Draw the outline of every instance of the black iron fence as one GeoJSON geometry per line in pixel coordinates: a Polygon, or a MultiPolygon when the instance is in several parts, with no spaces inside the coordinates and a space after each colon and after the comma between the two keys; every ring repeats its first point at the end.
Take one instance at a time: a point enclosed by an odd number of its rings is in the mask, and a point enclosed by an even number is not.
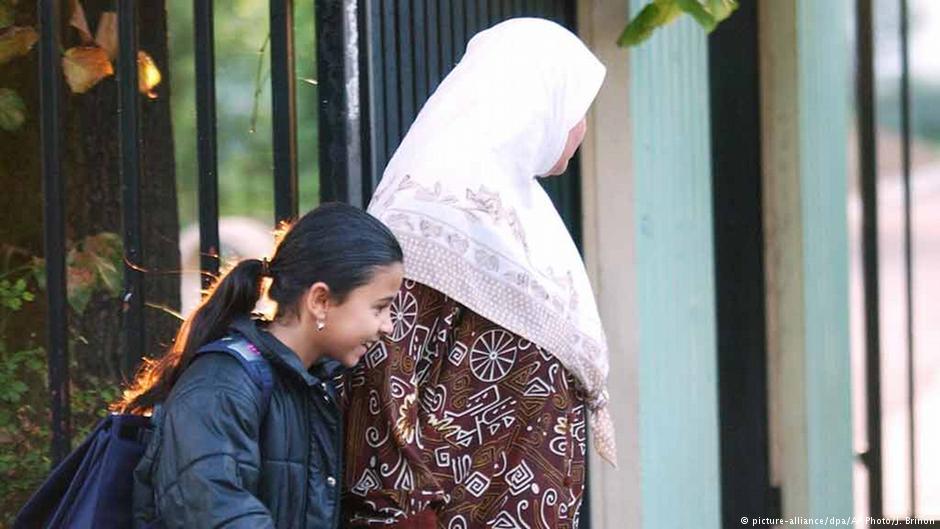
{"type": "MultiPolygon", "coordinates": [[[[882,419],[884,370],[882,366],[885,336],[882,330],[881,264],[879,250],[877,105],[875,66],[876,45],[873,0],[856,0],[856,100],[859,135],[859,187],[862,207],[861,222],[861,243],[864,301],[865,359],[864,363],[867,449],[858,455],[868,474],[868,510],[871,518],[885,517],[884,426],[882,419]]],[[[898,32],[900,73],[899,83],[901,181],[902,199],[903,307],[906,371],[903,375],[907,386],[906,411],[908,421],[907,438],[908,494],[907,517],[916,518],[921,511],[918,502],[918,424],[916,419],[915,334],[915,279],[913,267],[911,163],[912,159],[910,39],[910,14],[908,0],[898,0],[899,8],[898,32]]],[[[940,527],[940,521],[932,520],[921,525],[927,527],[940,527]]]]}
{"type": "MultiPolygon", "coordinates": [[[[63,1],[43,0],[38,3],[40,26],[41,155],[44,202],[44,249],[46,258],[48,318],[47,327],[49,383],[52,418],[52,460],[57,462],[69,452],[71,441],[67,292],[66,278],[65,193],[68,171],[62,164],[64,150],[62,116],[63,97],[60,55],[63,1]]],[[[125,269],[121,328],[124,372],[132,373],[145,349],[144,284],[146,277],[141,265],[146,249],[142,246],[141,225],[141,96],[138,90],[138,0],[116,1],[119,47],[116,69],[118,84],[118,118],[122,214],[122,233],[125,269]]],[[[219,273],[219,217],[212,0],[194,0],[195,17],[197,113],[199,190],[198,194],[201,260],[200,264],[204,285],[219,273]]],[[[275,222],[296,217],[298,208],[293,46],[292,0],[270,0],[271,66],[275,199],[275,222]]]]}
{"type": "MultiPolygon", "coordinates": [[[[321,199],[366,205],[386,163],[428,96],[458,61],[467,41],[476,32],[509,17],[526,15],[550,18],[574,28],[574,2],[558,0],[520,1],[418,0],[315,0],[319,106],[321,199]]],[[[69,169],[63,166],[61,32],[52,29],[62,28],[62,0],[39,0],[40,30],[41,153],[44,202],[44,244],[47,272],[47,328],[49,384],[52,415],[52,459],[57,462],[70,451],[71,439],[66,261],[65,192],[69,169]]],[[[138,0],[116,1],[119,47],[117,62],[122,231],[125,269],[121,328],[124,372],[132,374],[145,348],[144,285],[141,204],[141,99],[138,89],[138,0]]],[[[219,188],[216,103],[213,0],[193,0],[194,18],[199,224],[202,284],[206,287],[219,272],[219,188]]],[[[275,223],[296,217],[298,210],[297,127],[295,81],[293,0],[269,0],[275,223]]],[[[580,238],[580,187],[575,168],[570,175],[546,183],[578,242],[580,238]]]]}

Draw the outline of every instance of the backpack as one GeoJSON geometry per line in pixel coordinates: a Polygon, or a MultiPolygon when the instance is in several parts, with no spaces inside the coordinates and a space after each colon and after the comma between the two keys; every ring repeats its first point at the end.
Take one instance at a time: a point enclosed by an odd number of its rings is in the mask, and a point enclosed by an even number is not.
{"type": "MultiPolygon", "coordinates": [[[[101,420],[80,446],[55,467],[42,485],[31,497],[18,514],[13,529],[59,528],[82,529],[129,529],[133,523],[133,494],[134,472],[158,426],[147,416],[124,414],[111,414],[101,420]]],[[[234,334],[201,347],[195,356],[210,352],[225,352],[238,359],[262,393],[262,410],[268,410],[274,383],[270,365],[257,348],[242,335],[234,334]]]]}

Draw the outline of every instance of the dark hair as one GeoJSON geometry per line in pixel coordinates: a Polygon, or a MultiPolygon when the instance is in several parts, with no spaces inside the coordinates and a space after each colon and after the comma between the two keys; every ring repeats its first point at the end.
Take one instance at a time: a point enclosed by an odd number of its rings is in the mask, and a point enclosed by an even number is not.
{"type": "Polygon", "coordinates": [[[261,295],[263,272],[268,272],[272,281],[267,295],[278,304],[278,316],[294,310],[300,297],[314,283],[323,281],[330,289],[332,297],[341,303],[352,290],[369,282],[376,268],[404,261],[402,251],[392,232],[379,220],[358,208],[342,203],[327,203],[309,212],[290,226],[277,246],[274,256],[267,264],[257,259],[242,260],[216,283],[210,293],[182,324],[173,344],[161,359],[146,360],[120,402],[113,409],[127,413],[145,413],[165,399],[200,347],[222,337],[235,317],[251,314],[261,295]]]}

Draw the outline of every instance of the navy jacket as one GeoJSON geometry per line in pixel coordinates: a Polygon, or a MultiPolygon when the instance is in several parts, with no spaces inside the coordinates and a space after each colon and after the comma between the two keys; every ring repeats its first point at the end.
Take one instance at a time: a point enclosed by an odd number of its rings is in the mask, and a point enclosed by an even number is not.
{"type": "Polygon", "coordinates": [[[274,383],[267,411],[262,409],[262,392],[237,358],[225,353],[206,353],[198,356],[182,375],[153,419],[158,428],[135,472],[134,506],[136,527],[143,528],[158,520],[157,528],[339,528],[340,491],[342,462],[342,425],[334,380],[341,366],[336,361],[324,361],[306,371],[295,353],[263,329],[259,323],[246,317],[236,320],[229,332],[241,334],[259,349],[272,368],[274,383]]]}

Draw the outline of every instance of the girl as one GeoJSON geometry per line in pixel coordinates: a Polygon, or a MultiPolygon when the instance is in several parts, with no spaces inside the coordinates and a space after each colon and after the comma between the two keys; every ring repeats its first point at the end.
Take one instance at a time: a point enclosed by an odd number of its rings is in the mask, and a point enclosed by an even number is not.
{"type": "Polygon", "coordinates": [[[612,463],[615,457],[612,426],[606,408],[607,348],[595,301],[580,255],[555,208],[535,177],[562,174],[585,134],[584,116],[603,82],[605,68],[574,34],[554,23],[538,19],[512,19],[473,36],[462,59],[427,102],[388,165],[368,211],[388,224],[405,249],[405,283],[393,305],[394,331],[366,355],[364,363],[347,379],[345,507],[352,526],[469,528],[498,527],[577,527],[585,475],[586,421],[590,418],[598,453],[612,463]]]}
{"type": "Polygon", "coordinates": [[[378,219],[344,203],[320,206],[297,221],[284,236],[271,260],[245,259],[224,276],[197,310],[183,323],[175,343],[164,358],[144,368],[123,402],[123,411],[143,413],[154,409],[155,434],[135,472],[135,526],[178,528],[323,528],[338,527],[341,462],[341,426],[333,379],[339,366],[353,367],[370,345],[392,329],[389,306],[402,281],[402,251],[394,236],[378,219]],[[270,278],[269,296],[277,305],[276,315],[270,323],[251,318],[265,278],[270,278]],[[269,373],[271,381],[258,385],[259,374],[269,373]]]}

